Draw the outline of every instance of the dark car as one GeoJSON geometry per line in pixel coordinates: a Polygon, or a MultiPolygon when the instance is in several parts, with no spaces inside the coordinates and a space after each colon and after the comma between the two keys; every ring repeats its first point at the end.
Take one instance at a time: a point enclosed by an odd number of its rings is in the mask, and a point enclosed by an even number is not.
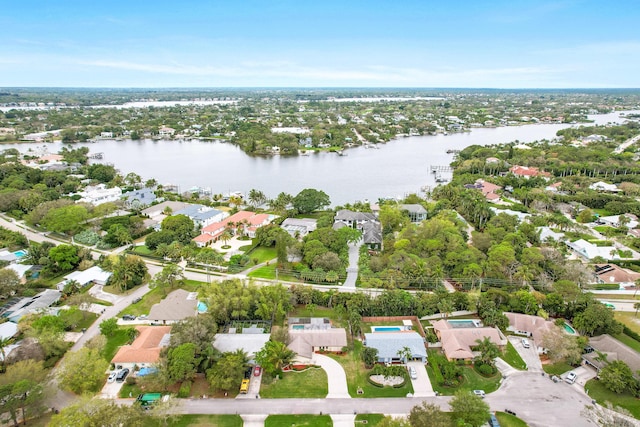
{"type": "Polygon", "coordinates": [[[127,314],[126,314],[122,316],[122,319],[126,321],[136,320],[136,316],[127,314]]]}
{"type": "Polygon", "coordinates": [[[490,427],[500,427],[500,425],[495,415],[493,414],[492,413],[489,422],[490,427]]]}
{"type": "Polygon", "coordinates": [[[128,368],[125,368],[118,372],[117,376],[116,377],[116,382],[123,382],[126,378],[130,371],[128,368]]]}

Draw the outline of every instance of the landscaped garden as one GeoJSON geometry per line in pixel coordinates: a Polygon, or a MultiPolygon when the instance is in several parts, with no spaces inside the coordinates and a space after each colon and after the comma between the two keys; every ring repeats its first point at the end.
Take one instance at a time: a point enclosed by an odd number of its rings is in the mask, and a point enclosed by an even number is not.
{"type": "Polygon", "coordinates": [[[266,418],[264,425],[266,427],[332,427],[333,423],[331,417],[328,415],[271,415],[266,418]]]}
{"type": "Polygon", "coordinates": [[[511,366],[516,369],[521,370],[526,370],[528,367],[512,344],[508,341],[505,349],[502,355],[502,359],[511,366]]]}
{"type": "Polygon", "coordinates": [[[434,390],[442,395],[453,395],[456,391],[461,390],[471,391],[474,390],[484,390],[486,394],[497,390],[500,384],[502,378],[499,371],[487,376],[482,375],[471,365],[460,365],[455,362],[449,362],[443,354],[434,350],[429,350],[427,372],[434,390]]]}
{"type": "MultiPolygon", "coordinates": [[[[341,364],[346,374],[349,393],[352,397],[363,397],[367,398],[388,397],[404,397],[409,393],[413,393],[413,387],[411,381],[407,380],[399,387],[386,386],[382,387],[372,384],[369,379],[369,376],[374,373],[373,369],[366,368],[362,358],[362,352],[363,346],[362,342],[356,340],[354,343],[354,349],[342,355],[329,355],[341,364]]],[[[406,369],[402,367],[405,377],[406,379],[406,369]]]]}
{"type": "Polygon", "coordinates": [[[640,400],[628,392],[616,393],[609,390],[598,380],[592,379],[585,384],[585,391],[591,398],[596,400],[598,404],[605,406],[609,403],[614,407],[622,407],[631,413],[633,417],[640,418],[640,400]]]}
{"type": "Polygon", "coordinates": [[[270,379],[266,376],[263,376],[260,392],[260,396],[264,398],[324,398],[328,393],[328,381],[326,372],[319,367],[309,367],[303,371],[294,371],[283,372],[280,379],[270,379]]]}

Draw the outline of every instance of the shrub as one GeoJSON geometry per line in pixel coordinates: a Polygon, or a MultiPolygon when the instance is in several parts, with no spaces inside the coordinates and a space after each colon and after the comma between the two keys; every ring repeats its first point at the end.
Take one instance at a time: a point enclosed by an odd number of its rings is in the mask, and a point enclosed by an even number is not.
{"type": "Polygon", "coordinates": [[[487,364],[481,363],[477,363],[474,365],[477,372],[482,375],[488,377],[488,376],[492,376],[495,372],[495,368],[487,364]]]}
{"type": "Polygon", "coordinates": [[[131,375],[128,375],[126,379],[126,384],[131,385],[133,385],[137,383],[136,378],[131,375]]]}
{"type": "Polygon", "coordinates": [[[177,397],[180,398],[184,398],[189,397],[192,383],[190,383],[192,382],[187,380],[182,383],[178,392],[177,397]]]}
{"type": "Polygon", "coordinates": [[[85,245],[92,246],[96,244],[100,240],[100,236],[92,230],[86,230],[77,234],[74,238],[75,241],[85,245]]]}

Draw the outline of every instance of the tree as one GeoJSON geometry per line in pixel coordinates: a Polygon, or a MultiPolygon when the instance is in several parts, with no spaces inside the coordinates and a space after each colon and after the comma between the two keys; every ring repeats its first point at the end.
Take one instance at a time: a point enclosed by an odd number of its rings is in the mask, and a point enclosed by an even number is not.
{"type": "Polygon", "coordinates": [[[72,235],[77,233],[82,230],[84,223],[88,217],[87,209],[82,204],[75,204],[49,210],[41,221],[41,224],[46,228],[51,231],[72,235]]]}
{"type": "Polygon", "coordinates": [[[611,335],[616,335],[622,332],[622,325],[614,319],[614,314],[612,309],[599,302],[595,301],[588,304],[587,308],[582,312],[575,315],[573,322],[573,326],[583,334],[591,336],[607,333],[611,335]]]}
{"type": "Polygon", "coordinates": [[[173,215],[165,218],[162,222],[162,230],[172,232],[176,240],[183,244],[189,244],[195,233],[194,230],[194,224],[192,220],[185,215],[173,215]]]}
{"type": "Polygon", "coordinates": [[[13,295],[20,291],[21,286],[20,279],[15,271],[11,269],[7,268],[0,269],[0,298],[4,299],[8,298],[13,295]]]}
{"type": "Polygon", "coordinates": [[[116,257],[110,257],[105,264],[104,268],[114,273],[109,278],[108,283],[121,291],[127,290],[140,285],[146,281],[149,276],[147,267],[145,263],[139,256],[133,255],[120,255],[116,257]]]}
{"type": "Polygon", "coordinates": [[[480,352],[480,355],[476,359],[483,363],[494,367],[495,359],[501,355],[500,350],[497,345],[493,343],[489,337],[484,337],[482,340],[478,339],[475,341],[477,345],[476,344],[475,350],[480,352]]]}
{"type": "Polygon", "coordinates": [[[78,256],[78,247],[71,245],[61,244],[50,249],[48,257],[52,263],[50,266],[57,272],[64,272],[73,270],[78,265],[80,260],[78,256]]]}
{"type": "Polygon", "coordinates": [[[115,167],[111,165],[101,164],[94,164],[89,166],[87,175],[91,179],[97,180],[103,183],[107,183],[113,180],[117,174],[115,167]]]}
{"type": "Polygon", "coordinates": [[[118,328],[117,319],[115,318],[111,318],[106,320],[105,320],[100,323],[99,327],[101,334],[108,337],[113,335],[113,334],[118,328]]]}
{"type": "Polygon", "coordinates": [[[640,302],[635,302],[637,303],[634,303],[633,307],[635,310],[635,317],[637,317],[637,314],[640,309],[640,302]]]}
{"type": "Polygon", "coordinates": [[[140,405],[120,405],[109,399],[95,399],[90,396],[85,396],[75,403],[62,409],[59,414],[54,415],[51,419],[49,426],[54,427],[82,426],[119,427],[123,426],[132,427],[141,427],[145,425],[145,416],[140,405]]]}
{"type": "Polygon", "coordinates": [[[42,361],[24,360],[9,366],[4,374],[0,378],[0,401],[2,401],[2,413],[9,412],[10,417],[14,424],[18,426],[18,414],[20,414],[23,420],[40,415],[44,410],[44,406],[43,402],[46,396],[46,391],[42,385],[47,374],[42,361]]]}
{"type": "Polygon", "coordinates": [[[248,200],[250,203],[254,208],[258,206],[263,204],[267,199],[264,193],[261,191],[255,189],[251,189],[248,194],[248,200]]]}
{"type": "Polygon", "coordinates": [[[256,315],[265,320],[271,320],[272,323],[282,321],[286,315],[293,307],[291,300],[292,296],[289,289],[280,284],[275,284],[277,285],[266,286],[259,288],[257,306],[255,313],[256,315]]]}
{"type": "Polygon", "coordinates": [[[255,359],[262,367],[265,373],[269,375],[274,376],[280,372],[282,368],[290,363],[295,358],[296,353],[288,348],[283,342],[277,341],[268,341],[260,351],[256,354],[255,359]]]}
{"type": "Polygon", "coordinates": [[[593,218],[593,211],[590,209],[583,209],[576,217],[576,221],[583,224],[586,223],[592,222],[593,218]]]}
{"type": "Polygon", "coordinates": [[[362,350],[362,358],[364,363],[366,367],[370,368],[373,367],[378,360],[378,349],[370,347],[364,347],[362,350]]]}
{"type": "Polygon", "coordinates": [[[171,347],[177,347],[186,343],[193,343],[195,346],[195,355],[202,358],[201,365],[204,369],[208,368],[212,361],[213,354],[207,351],[214,348],[211,345],[218,330],[218,327],[214,317],[210,314],[206,313],[184,319],[184,320],[173,325],[171,333],[171,347]]]}
{"type": "Polygon", "coordinates": [[[450,402],[450,406],[453,413],[453,417],[456,422],[460,422],[461,421],[470,425],[473,427],[479,427],[484,425],[490,417],[489,406],[482,399],[482,398],[468,391],[459,390],[450,402]]]}
{"type": "Polygon", "coordinates": [[[160,244],[170,245],[175,239],[174,233],[170,231],[163,230],[161,231],[153,232],[148,235],[145,240],[145,245],[151,250],[156,250],[160,244]]]}
{"type": "Polygon", "coordinates": [[[414,406],[409,413],[408,419],[411,427],[452,427],[452,422],[450,416],[446,413],[436,404],[426,402],[422,402],[422,404],[414,406]]]}
{"type": "Polygon", "coordinates": [[[554,327],[544,333],[542,339],[542,347],[546,349],[550,360],[554,363],[563,361],[569,364],[575,364],[579,362],[581,358],[582,350],[576,338],[565,333],[558,327],[554,327]]]}
{"type": "Polygon", "coordinates": [[[169,375],[172,380],[177,381],[191,380],[196,373],[200,361],[196,354],[196,346],[192,343],[185,343],[169,349],[167,355],[167,366],[169,375]]]}
{"type": "Polygon", "coordinates": [[[95,392],[99,390],[104,381],[104,374],[109,366],[109,362],[102,358],[98,351],[94,349],[83,348],[77,351],[67,354],[61,367],[58,373],[58,378],[62,386],[69,389],[77,394],[95,392]]]}
{"type": "Polygon", "coordinates": [[[240,349],[233,352],[224,353],[211,369],[207,370],[207,378],[213,388],[218,390],[222,390],[226,391],[236,389],[240,386],[248,360],[246,353],[240,349]]]}
{"type": "Polygon", "coordinates": [[[172,290],[184,284],[185,282],[185,277],[182,268],[175,264],[170,263],[165,265],[161,271],[155,275],[150,284],[152,288],[159,287],[166,297],[167,292],[167,288],[172,290]]]}
{"type": "Polygon", "coordinates": [[[638,381],[633,377],[633,373],[628,365],[624,361],[616,360],[609,363],[599,371],[600,382],[609,390],[615,393],[622,393],[626,391],[633,393],[635,393],[638,388],[638,381]]]}
{"type": "Polygon", "coordinates": [[[304,189],[294,197],[292,203],[295,209],[300,213],[309,213],[320,209],[330,205],[330,199],[328,195],[322,191],[313,189],[304,189]]]}

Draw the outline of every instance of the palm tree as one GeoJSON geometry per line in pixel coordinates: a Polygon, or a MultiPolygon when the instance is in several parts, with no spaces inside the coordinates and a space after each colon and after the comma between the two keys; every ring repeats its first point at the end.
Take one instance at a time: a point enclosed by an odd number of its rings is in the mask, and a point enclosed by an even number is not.
{"type": "Polygon", "coordinates": [[[225,229],[225,230],[220,237],[220,239],[224,242],[224,246],[228,246],[228,242],[232,237],[231,231],[229,229],[225,229]]]}
{"type": "Polygon", "coordinates": [[[497,345],[493,343],[489,337],[485,337],[481,340],[476,340],[476,350],[480,352],[480,357],[479,355],[478,360],[485,364],[492,366],[494,365],[494,359],[500,356],[500,351],[497,345]]]}
{"type": "Polygon", "coordinates": [[[635,310],[635,317],[637,317],[638,312],[640,309],[640,302],[636,302],[633,307],[635,310]]]}
{"type": "Polygon", "coordinates": [[[277,341],[268,341],[263,348],[256,354],[255,358],[262,366],[265,371],[273,375],[280,371],[283,367],[288,365],[295,358],[296,353],[288,348],[283,342],[277,341]]]}

